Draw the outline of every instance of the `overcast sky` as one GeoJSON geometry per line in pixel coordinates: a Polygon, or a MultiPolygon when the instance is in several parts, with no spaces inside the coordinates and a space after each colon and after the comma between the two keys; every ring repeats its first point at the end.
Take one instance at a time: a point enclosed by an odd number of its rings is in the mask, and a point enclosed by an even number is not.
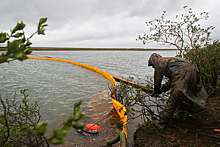
{"type": "Polygon", "coordinates": [[[40,18],[44,17],[48,17],[48,25],[45,36],[36,36],[32,39],[33,45],[31,46],[46,47],[106,47],[113,48],[111,47],[130,48],[161,48],[165,47],[154,43],[145,45],[140,41],[136,41],[136,38],[148,31],[145,22],[160,17],[163,11],[167,11],[166,18],[169,19],[175,19],[176,14],[180,14],[184,13],[183,6],[188,5],[197,15],[204,11],[209,12],[210,19],[200,22],[204,27],[211,26],[215,26],[215,28],[212,32],[212,39],[220,39],[220,0],[0,0],[0,32],[5,31],[9,32],[9,30],[15,26],[17,22],[23,21],[26,25],[25,33],[28,35],[36,30],[37,24],[40,18]]]}

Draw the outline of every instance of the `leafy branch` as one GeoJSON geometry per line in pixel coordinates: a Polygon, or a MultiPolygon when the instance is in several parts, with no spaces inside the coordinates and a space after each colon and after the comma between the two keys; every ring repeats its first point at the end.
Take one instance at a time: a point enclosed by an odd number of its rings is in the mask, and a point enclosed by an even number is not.
{"type": "MultiPolygon", "coordinates": [[[[114,98],[124,105],[126,106],[126,110],[128,111],[123,114],[128,116],[127,124],[128,123],[129,123],[136,119],[140,117],[142,121],[142,123],[146,125],[151,124],[151,117],[159,117],[160,111],[162,111],[164,106],[165,101],[164,97],[168,97],[167,94],[163,93],[161,95],[157,95],[157,98],[149,96],[149,93],[146,93],[146,91],[151,91],[153,87],[152,81],[153,80],[146,76],[145,81],[147,82],[146,89],[144,90],[133,85],[122,81],[118,84],[116,89],[110,87],[111,95],[114,95],[114,98]]],[[[117,129],[122,129],[123,125],[124,125],[122,121],[120,120],[124,118],[120,118],[119,120],[112,123],[112,124],[116,124],[117,129]]],[[[130,78],[126,81],[133,81],[133,77],[128,77],[130,78]]]]}
{"type": "Polygon", "coordinates": [[[19,145],[21,143],[27,145],[44,144],[45,141],[43,136],[37,137],[33,130],[35,127],[35,125],[39,123],[41,115],[40,114],[40,108],[36,101],[35,102],[34,104],[30,104],[28,98],[27,100],[28,94],[26,94],[27,89],[19,91],[23,96],[24,97],[21,103],[15,99],[16,95],[15,93],[13,100],[6,95],[5,102],[0,96],[1,103],[3,107],[4,111],[4,113],[0,115],[0,118],[4,118],[0,120],[1,129],[0,130],[0,134],[2,141],[0,142],[1,146],[19,145]]]}
{"type": "Polygon", "coordinates": [[[53,133],[50,138],[45,138],[44,136],[46,132],[47,125],[44,121],[40,122],[41,115],[40,112],[40,108],[36,101],[33,103],[29,103],[27,91],[27,89],[19,91],[24,97],[21,102],[16,99],[16,93],[13,99],[9,98],[6,94],[5,102],[0,95],[0,100],[3,107],[4,113],[0,115],[0,127],[1,125],[0,134],[1,141],[0,142],[0,146],[19,146],[23,145],[32,146],[49,146],[49,144],[60,144],[64,143],[64,138],[68,132],[72,130],[73,128],[78,129],[85,128],[84,123],[78,122],[85,116],[79,112],[82,101],[74,104],[74,110],[73,115],[69,117],[67,121],[63,123],[63,127],[57,130],[53,129],[53,133]]]}
{"type": "MultiPolygon", "coordinates": [[[[23,146],[21,145],[30,146],[49,146],[49,143],[54,144],[61,144],[65,141],[63,139],[70,130],[74,129],[80,129],[85,127],[84,123],[78,122],[85,116],[79,112],[82,101],[74,104],[74,112],[72,116],[64,123],[62,128],[58,130],[54,130],[52,135],[49,139],[44,137],[46,130],[47,125],[44,121],[40,122],[41,115],[40,112],[40,108],[36,101],[34,104],[29,104],[28,95],[26,93],[27,89],[19,91],[24,97],[21,102],[16,100],[16,92],[13,99],[9,98],[6,94],[5,102],[0,95],[0,100],[3,107],[3,114],[0,114],[0,139],[0,146],[23,146]]],[[[30,40],[35,34],[41,35],[45,35],[45,30],[47,18],[40,18],[38,25],[37,30],[28,37],[26,37],[24,31],[25,25],[22,21],[15,26],[10,32],[10,34],[5,32],[0,32],[0,43],[6,43],[6,52],[0,55],[0,64],[11,61],[16,60],[22,61],[28,58],[26,57],[33,52],[30,48],[31,43],[30,40]]]]}
{"type": "Polygon", "coordinates": [[[32,50],[30,48],[31,44],[30,39],[36,34],[41,35],[45,35],[45,27],[49,25],[45,24],[47,20],[47,18],[41,18],[39,21],[38,26],[36,32],[35,32],[27,38],[25,35],[24,29],[26,25],[25,25],[22,20],[21,22],[16,24],[16,26],[12,29],[11,29],[10,33],[2,32],[0,34],[0,43],[5,43],[7,44],[6,49],[6,53],[2,53],[0,56],[0,64],[6,62],[17,60],[23,61],[23,60],[27,59],[27,55],[31,54],[32,52],[32,50]],[[11,60],[8,59],[12,58],[11,59],[11,60]]]}
{"type": "Polygon", "coordinates": [[[212,44],[207,44],[203,47],[202,47],[198,45],[193,48],[195,49],[188,50],[190,49],[186,49],[184,54],[184,58],[190,62],[199,69],[200,77],[202,83],[205,87],[208,93],[210,93],[217,89],[220,89],[219,86],[220,65],[220,54],[219,50],[220,48],[220,44],[219,40],[215,40],[212,44]]]}

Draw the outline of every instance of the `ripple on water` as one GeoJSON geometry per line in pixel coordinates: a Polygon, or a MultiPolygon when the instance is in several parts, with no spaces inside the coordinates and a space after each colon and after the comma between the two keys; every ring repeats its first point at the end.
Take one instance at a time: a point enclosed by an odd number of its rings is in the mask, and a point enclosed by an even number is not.
{"type": "MultiPolygon", "coordinates": [[[[38,60],[26,60],[25,62],[21,62],[15,61],[8,64],[1,64],[0,81],[1,79],[0,88],[0,95],[6,95],[13,96],[14,92],[18,93],[22,89],[30,89],[28,90],[30,102],[37,101],[41,108],[41,113],[42,115],[41,120],[47,121],[51,121],[57,118],[62,114],[68,112],[73,109],[74,103],[83,100],[82,108],[86,108],[86,104],[88,103],[92,95],[94,95],[108,89],[107,80],[103,78],[98,74],[81,67],[70,64],[58,62],[53,62],[38,60]],[[51,113],[49,109],[53,110],[51,113]]],[[[20,95],[18,98],[19,99],[23,98],[20,95]]],[[[86,109],[90,110],[90,108],[86,109]]]]}

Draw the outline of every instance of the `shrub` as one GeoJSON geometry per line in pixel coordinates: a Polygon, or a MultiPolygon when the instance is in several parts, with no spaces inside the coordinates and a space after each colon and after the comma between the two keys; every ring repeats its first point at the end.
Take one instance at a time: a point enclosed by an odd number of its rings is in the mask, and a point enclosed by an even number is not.
{"type": "Polygon", "coordinates": [[[220,64],[220,51],[219,53],[220,47],[220,43],[218,39],[211,44],[204,45],[206,46],[202,48],[199,46],[194,47],[196,48],[189,50],[190,49],[186,49],[184,54],[184,58],[190,62],[195,66],[198,68],[200,75],[201,82],[202,82],[208,92],[209,93],[216,89],[219,89],[220,87],[218,86],[219,82],[220,64]]]}
{"type": "Polygon", "coordinates": [[[73,115],[69,117],[67,121],[63,123],[63,127],[61,129],[53,130],[52,136],[48,138],[44,137],[46,130],[47,124],[43,121],[39,123],[41,116],[40,111],[40,107],[37,102],[33,103],[29,103],[28,96],[26,93],[27,89],[19,91],[24,97],[21,102],[17,100],[15,95],[14,98],[10,98],[6,95],[4,102],[0,95],[0,100],[3,107],[3,114],[0,115],[0,138],[1,138],[0,142],[0,146],[6,146],[4,147],[13,146],[49,146],[49,143],[54,144],[60,144],[65,143],[63,139],[70,130],[74,129],[80,129],[85,127],[84,123],[78,122],[83,119],[84,115],[79,112],[82,101],[74,104],[74,110],[73,115]]]}

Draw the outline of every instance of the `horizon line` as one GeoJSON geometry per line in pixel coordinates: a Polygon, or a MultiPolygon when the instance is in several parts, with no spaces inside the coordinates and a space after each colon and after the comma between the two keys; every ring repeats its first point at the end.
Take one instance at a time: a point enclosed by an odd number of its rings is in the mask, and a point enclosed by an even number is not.
{"type": "MultiPolygon", "coordinates": [[[[137,48],[139,47],[135,48],[132,47],[130,48],[116,47],[118,48],[110,47],[29,47],[33,50],[147,50],[145,51],[150,50],[176,50],[178,49],[159,48],[137,48]]],[[[0,49],[1,51],[6,49],[6,47],[0,47],[0,49]]]]}

